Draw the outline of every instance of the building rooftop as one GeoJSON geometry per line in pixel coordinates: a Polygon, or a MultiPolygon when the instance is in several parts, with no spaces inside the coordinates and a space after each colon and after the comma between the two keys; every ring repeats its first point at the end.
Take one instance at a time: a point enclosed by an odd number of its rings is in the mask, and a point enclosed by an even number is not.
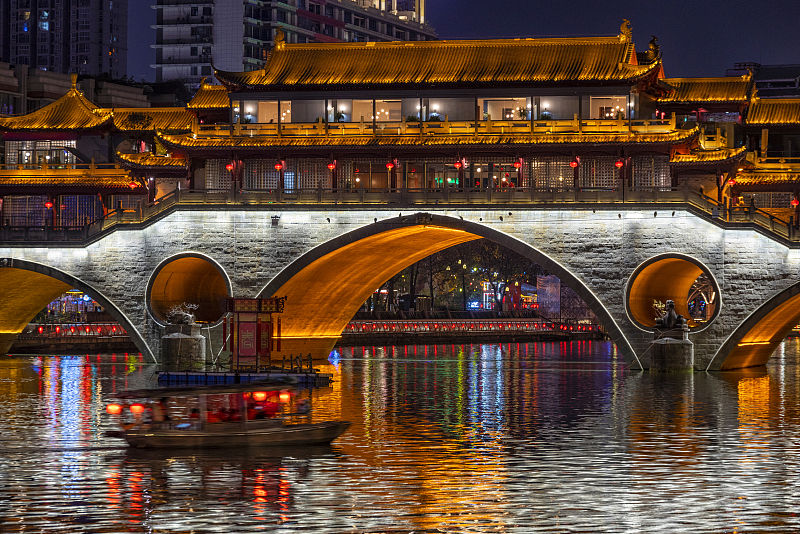
{"type": "Polygon", "coordinates": [[[517,86],[626,85],[660,72],[661,63],[658,57],[651,64],[639,65],[628,28],[620,36],[606,37],[405,42],[382,42],[315,44],[285,44],[280,34],[263,70],[236,73],[216,70],[216,77],[230,89],[285,91],[314,89],[323,90],[351,88],[440,88],[517,86]]]}
{"type": "Polygon", "coordinates": [[[198,90],[190,102],[188,103],[187,108],[193,110],[229,108],[229,103],[228,91],[225,86],[219,85],[213,85],[206,83],[206,79],[203,79],[198,90]]]}
{"type": "Polygon", "coordinates": [[[769,99],[756,99],[751,105],[748,110],[746,121],[746,125],[800,125],[800,99],[785,99],[771,98],[769,99]]]}
{"type": "Polygon", "coordinates": [[[752,84],[750,76],[733,77],[698,78],[663,78],[658,82],[667,89],[667,93],[656,100],[660,103],[684,103],[688,104],[695,103],[745,103],[749,100],[752,84]]]}

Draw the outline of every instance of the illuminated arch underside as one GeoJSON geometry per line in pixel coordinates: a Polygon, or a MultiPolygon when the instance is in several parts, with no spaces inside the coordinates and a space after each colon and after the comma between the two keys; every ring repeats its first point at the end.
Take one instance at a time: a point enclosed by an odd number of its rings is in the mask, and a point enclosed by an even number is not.
{"type": "Polygon", "coordinates": [[[0,299],[0,353],[7,353],[17,336],[45,306],[72,288],[69,284],[43,274],[26,270],[8,267],[0,268],[0,285],[3,289],[2,301],[0,299]]]}
{"type": "Polygon", "coordinates": [[[692,286],[699,276],[703,273],[703,269],[691,262],[680,258],[664,258],[646,266],[636,274],[628,293],[628,305],[632,317],[640,326],[651,329],[655,328],[655,313],[653,309],[654,301],[666,302],[668,300],[674,300],[676,313],[684,316],[691,328],[698,324],[691,318],[688,307],[687,297],[692,286]]]}
{"type": "Polygon", "coordinates": [[[177,258],[163,266],[156,276],[150,289],[149,301],[152,312],[161,322],[165,322],[168,311],[174,306],[186,303],[198,305],[195,315],[198,322],[213,323],[220,319],[224,313],[224,299],[228,294],[226,279],[213,264],[200,257],[189,256],[177,258]]]}

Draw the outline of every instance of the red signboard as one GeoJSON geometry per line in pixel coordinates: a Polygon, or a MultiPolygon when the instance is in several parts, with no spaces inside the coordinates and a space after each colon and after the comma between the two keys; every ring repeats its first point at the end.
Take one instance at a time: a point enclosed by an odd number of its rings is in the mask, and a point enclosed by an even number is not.
{"type": "Polygon", "coordinates": [[[257,324],[254,322],[239,322],[239,350],[238,352],[240,356],[249,357],[255,357],[257,345],[256,342],[256,328],[257,324]]]}

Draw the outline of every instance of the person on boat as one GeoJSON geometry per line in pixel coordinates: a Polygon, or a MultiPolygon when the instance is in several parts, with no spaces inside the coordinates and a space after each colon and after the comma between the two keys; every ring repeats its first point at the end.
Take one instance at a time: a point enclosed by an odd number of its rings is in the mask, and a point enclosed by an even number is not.
{"type": "Polygon", "coordinates": [[[163,397],[155,402],[152,407],[153,417],[153,422],[161,422],[170,421],[170,418],[166,404],[167,398],[163,397]]]}

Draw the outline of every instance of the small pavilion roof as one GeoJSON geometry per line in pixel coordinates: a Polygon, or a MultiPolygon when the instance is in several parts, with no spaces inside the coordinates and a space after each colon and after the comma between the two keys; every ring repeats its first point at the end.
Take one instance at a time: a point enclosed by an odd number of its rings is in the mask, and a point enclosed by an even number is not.
{"type": "Polygon", "coordinates": [[[121,165],[133,169],[171,171],[181,171],[187,169],[187,162],[186,158],[179,157],[157,156],[150,153],[126,154],[117,152],[117,157],[120,161],[121,165]]]}
{"type": "Polygon", "coordinates": [[[187,109],[194,110],[220,109],[229,107],[228,89],[222,85],[212,85],[207,83],[204,77],[197,92],[192,99],[187,105],[187,109]]]}
{"type": "Polygon", "coordinates": [[[168,108],[118,108],[106,110],[113,114],[113,123],[116,128],[122,131],[136,131],[173,130],[186,131],[191,130],[195,117],[183,107],[170,107],[168,108]]]}
{"type": "Polygon", "coordinates": [[[650,64],[639,65],[628,27],[623,26],[621,35],[610,37],[559,38],[437,41],[304,44],[285,44],[281,35],[277,35],[275,46],[262,70],[246,72],[215,71],[216,78],[231,90],[254,90],[271,91],[400,88],[457,88],[595,85],[629,85],[660,71],[661,62],[658,58],[650,64]]]}
{"type": "Polygon", "coordinates": [[[752,126],[756,125],[760,126],[775,125],[800,125],[800,99],[773,99],[756,99],[749,108],[746,119],[746,124],[752,126]]]}
{"type": "Polygon", "coordinates": [[[94,130],[105,126],[111,121],[112,115],[111,110],[98,108],[81,93],[76,87],[77,76],[73,75],[71,89],[63,96],[54,102],[34,112],[21,116],[0,118],[0,130],[13,131],[17,130],[36,131],[79,131],[94,130]]]}
{"type": "Polygon", "coordinates": [[[658,81],[662,85],[666,85],[666,94],[656,100],[660,103],[702,104],[715,103],[729,103],[746,104],[749,100],[752,83],[750,75],[740,77],[688,78],[665,78],[658,81]]]}

